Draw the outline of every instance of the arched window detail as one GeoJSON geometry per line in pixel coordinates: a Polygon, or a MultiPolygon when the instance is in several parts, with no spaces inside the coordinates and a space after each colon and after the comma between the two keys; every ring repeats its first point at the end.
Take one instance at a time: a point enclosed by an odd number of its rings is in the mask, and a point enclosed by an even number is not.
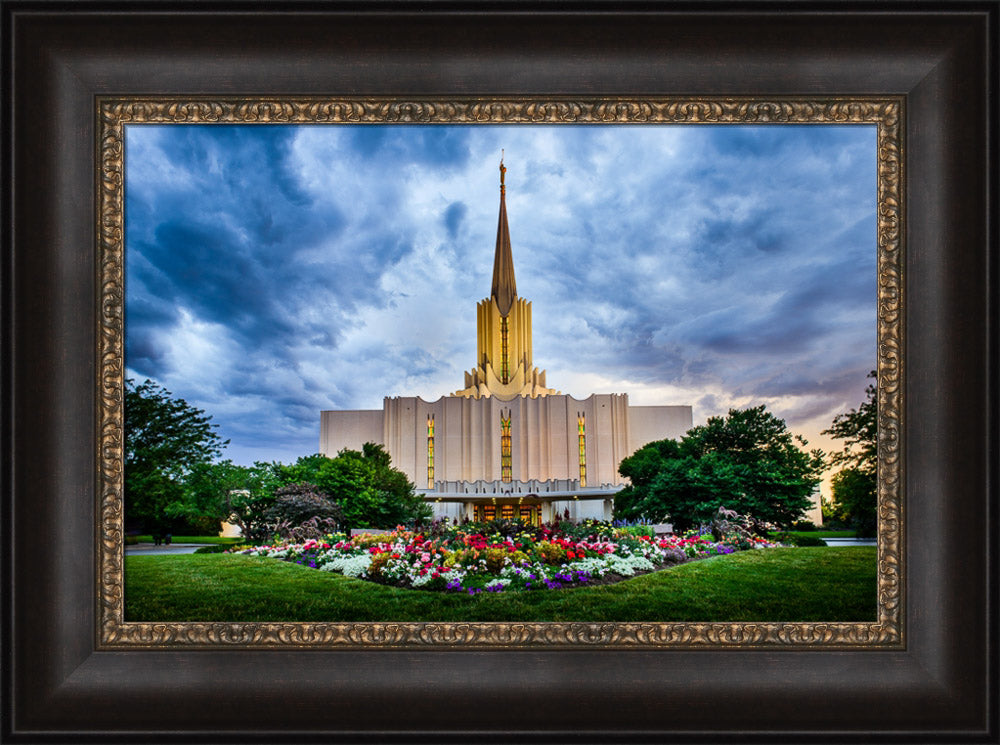
{"type": "Polygon", "coordinates": [[[586,487],[586,433],[585,414],[578,411],[578,437],[579,459],[579,487],[586,487]]]}

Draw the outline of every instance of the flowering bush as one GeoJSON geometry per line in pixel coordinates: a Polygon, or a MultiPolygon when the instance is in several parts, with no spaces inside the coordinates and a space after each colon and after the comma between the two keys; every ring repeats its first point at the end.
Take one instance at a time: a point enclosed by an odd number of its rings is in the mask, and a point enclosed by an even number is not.
{"type": "Polygon", "coordinates": [[[777,544],[739,534],[716,540],[709,534],[656,537],[637,534],[593,521],[564,532],[562,525],[537,528],[522,525],[516,530],[504,524],[502,532],[483,530],[484,525],[472,523],[434,530],[433,534],[406,530],[403,526],[388,534],[361,534],[348,539],[342,534],[332,534],[322,539],[234,549],[240,553],[278,559],[362,579],[404,587],[473,594],[519,590],[556,589],[601,581],[612,581],[691,560],[726,554],[747,548],[761,548],[777,544]]]}

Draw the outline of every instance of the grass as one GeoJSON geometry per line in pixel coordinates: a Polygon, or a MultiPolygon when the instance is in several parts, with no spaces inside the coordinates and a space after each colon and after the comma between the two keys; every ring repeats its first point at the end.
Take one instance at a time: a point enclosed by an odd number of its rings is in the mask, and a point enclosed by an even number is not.
{"type": "Polygon", "coordinates": [[[692,562],[609,585],[550,591],[463,595],[388,587],[276,560],[236,555],[129,556],[125,560],[125,617],[127,621],[560,621],[602,622],[679,621],[873,621],[876,617],[876,554],[874,546],[837,548],[787,548],[749,551],[692,562]]]}
{"type": "Polygon", "coordinates": [[[852,538],[856,537],[856,531],[852,530],[817,530],[815,531],[779,531],[770,533],[769,538],[776,539],[781,535],[808,536],[822,539],[829,538],[852,538]]]}

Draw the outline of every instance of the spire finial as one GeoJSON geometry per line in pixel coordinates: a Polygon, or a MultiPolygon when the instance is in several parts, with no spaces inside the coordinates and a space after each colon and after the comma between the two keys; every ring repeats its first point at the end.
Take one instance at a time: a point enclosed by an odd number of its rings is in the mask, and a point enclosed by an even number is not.
{"type": "Polygon", "coordinates": [[[501,159],[499,167],[500,173],[500,178],[501,194],[505,194],[505,178],[506,168],[503,163],[504,151],[502,148],[501,153],[501,159]]]}

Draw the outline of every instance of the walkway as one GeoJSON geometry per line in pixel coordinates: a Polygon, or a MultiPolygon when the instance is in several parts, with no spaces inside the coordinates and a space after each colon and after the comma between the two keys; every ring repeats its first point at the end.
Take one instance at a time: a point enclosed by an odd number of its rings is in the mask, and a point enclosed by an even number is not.
{"type": "Polygon", "coordinates": [[[204,544],[173,543],[169,545],[162,545],[158,546],[153,543],[141,543],[133,545],[125,545],[125,551],[126,555],[163,555],[192,554],[204,544]]]}
{"type": "Polygon", "coordinates": [[[829,546],[875,546],[877,543],[875,538],[822,538],[829,546]]]}

